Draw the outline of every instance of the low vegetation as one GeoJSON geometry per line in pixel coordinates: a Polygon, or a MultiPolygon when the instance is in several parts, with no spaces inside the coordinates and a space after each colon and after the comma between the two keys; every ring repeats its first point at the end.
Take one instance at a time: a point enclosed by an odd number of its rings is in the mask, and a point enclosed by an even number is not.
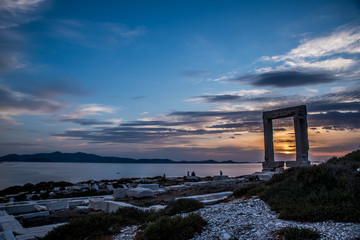
{"type": "Polygon", "coordinates": [[[329,220],[345,222],[360,222],[360,173],[357,168],[360,168],[360,149],[340,158],[333,158],[322,164],[301,168],[292,168],[285,171],[281,174],[275,175],[267,184],[267,186],[261,194],[261,198],[269,204],[273,210],[279,211],[279,217],[283,219],[302,221],[309,221],[313,222],[318,221],[329,220]]]}
{"type": "Polygon", "coordinates": [[[240,188],[235,190],[233,194],[236,197],[247,197],[257,195],[261,193],[265,189],[265,185],[261,183],[253,183],[246,185],[240,188]]]}
{"type": "Polygon", "coordinates": [[[144,211],[134,208],[122,208],[114,213],[99,213],[86,215],[73,220],[66,224],[56,228],[47,234],[42,240],[61,240],[90,239],[98,239],[105,236],[113,235],[119,232],[122,227],[129,225],[143,225],[144,230],[142,236],[138,239],[186,239],[184,238],[177,238],[178,234],[181,232],[180,236],[191,236],[196,232],[200,232],[206,222],[199,216],[190,214],[188,218],[175,217],[174,219],[170,217],[176,214],[194,211],[204,206],[196,200],[188,199],[181,199],[170,203],[166,208],[158,212],[150,211],[144,211]],[[152,237],[158,226],[172,226],[167,232],[169,238],[154,238],[152,237]],[[154,222],[148,226],[147,226],[150,222],[154,222]],[[178,226],[174,226],[177,224],[181,224],[178,226]],[[177,228],[181,228],[182,232],[177,228]]]}
{"type": "Polygon", "coordinates": [[[194,211],[204,207],[204,205],[200,202],[196,200],[192,199],[188,199],[184,198],[185,199],[179,199],[175,201],[169,203],[167,207],[162,211],[163,215],[171,216],[177,214],[182,213],[186,213],[194,211]]]}
{"type": "Polygon", "coordinates": [[[200,233],[202,229],[207,223],[200,215],[194,214],[190,214],[185,217],[177,216],[173,217],[165,216],[160,218],[146,227],[144,231],[137,234],[136,240],[170,240],[168,239],[177,240],[186,240],[192,238],[196,232],[200,233]]]}
{"type": "Polygon", "coordinates": [[[288,227],[286,227],[281,229],[276,233],[280,236],[284,238],[282,239],[289,240],[305,240],[303,239],[310,240],[320,239],[320,235],[318,232],[308,228],[288,227]]]}

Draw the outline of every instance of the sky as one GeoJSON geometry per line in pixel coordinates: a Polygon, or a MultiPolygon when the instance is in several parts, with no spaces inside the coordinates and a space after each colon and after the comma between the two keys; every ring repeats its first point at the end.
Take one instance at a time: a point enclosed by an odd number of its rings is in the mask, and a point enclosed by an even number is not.
{"type": "MultiPolygon", "coordinates": [[[[341,156],[360,147],[360,1],[341,0],[293,1],[207,0],[160,1],[120,0],[97,1],[43,0],[0,0],[0,156],[13,153],[22,154],[59,151],[92,153],[100,155],[136,158],[168,158],[174,160],[204,160],[208,159],[258,162],[264,160],[264,147],[262,117],[264,111],[306,104],[308,114],[309,160],[324,160],[334,156],[341,156]]],[[[294,128],[291,117],[274,120],[275,160],[295,160],[294,128]]]]}

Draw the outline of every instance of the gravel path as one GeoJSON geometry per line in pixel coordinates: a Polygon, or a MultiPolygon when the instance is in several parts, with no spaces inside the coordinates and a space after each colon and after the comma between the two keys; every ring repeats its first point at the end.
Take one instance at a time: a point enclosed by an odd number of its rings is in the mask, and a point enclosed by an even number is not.
{"type": "MultiPolygon", "coordinates": [[[[208,224],[200,235],[195,236],[192,240],[231,240],[240,239],[263,240],[275,238],[275,231],[287,226],[305,227],[316,230],[320,233],[322,239],[331,240],[360,239],[360,224],[348,223],[340,223],[331,221],[311,223],[303,223],[278,219],[276,213],[270,210],[267,204],[258,198],[254,197],[250,199],[237,199],[230,202],[206,206],[206,207],[194,212],[200,214],[204,219],[208,221],[208,224]]],[[[123,229],[123,232],[113,238],[117,240],[124,239],[133,239],[136,234],[137,226],[131,226],[123,229]]]]}

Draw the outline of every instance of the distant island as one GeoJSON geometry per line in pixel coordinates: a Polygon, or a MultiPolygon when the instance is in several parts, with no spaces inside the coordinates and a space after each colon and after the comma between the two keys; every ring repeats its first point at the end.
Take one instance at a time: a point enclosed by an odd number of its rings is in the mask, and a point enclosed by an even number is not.
{"type": "Polygon", "coordinates": [[[168,159],[134,159],[130,158],[110,157],[104,157],[93,154],[89,154],[80,152],[74,153],[68,153],[54,152],[52,153],[47,153],[27,154],[21,155],[15,154],[11,154],[1,157],[0,158],[0,162],[64,162],[87,163],[155,163],[178,164],[222,164],[245,163],[249,162],[235,162],[231,160],[223,161],[208,160],[198,161],[175,161],[168,159]]]}

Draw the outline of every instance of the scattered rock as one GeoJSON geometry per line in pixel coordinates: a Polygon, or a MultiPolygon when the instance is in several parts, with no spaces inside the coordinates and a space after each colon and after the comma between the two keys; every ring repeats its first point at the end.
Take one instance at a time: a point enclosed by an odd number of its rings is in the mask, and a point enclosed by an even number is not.
{"type": "Polygon", "coordinates": [[[150,197],[154,197],[155,194],[153,190],[146,188],[136,187],[138,188],[133,188],[128,190],[127,193],[128,196],[131,197],[139,198],[150,197]]]}

